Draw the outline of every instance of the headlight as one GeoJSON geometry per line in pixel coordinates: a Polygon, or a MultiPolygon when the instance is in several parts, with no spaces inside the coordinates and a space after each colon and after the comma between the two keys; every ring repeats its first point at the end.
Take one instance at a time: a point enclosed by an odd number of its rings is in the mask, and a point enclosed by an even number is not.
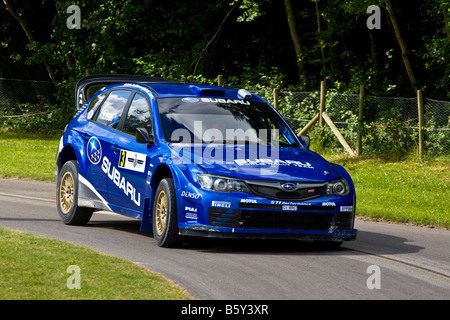
{"type": "Polygon", "coordinates": [[[349,193],[350,189],[347,181],[346,180],[342,178],[343,179],[336,180],[329,182],[328,182],[326,194],[329,195],[346,195],[349,193]]]}
{"type": "Polygon", "coordinates": [[[197,180],[200,184],[203,189],[215,191],[220,192],[250,192],[248,188],[245,183],[238,179],[230,178],[221,176],[217,176],[206,174],[197,174],[197,180]]]}

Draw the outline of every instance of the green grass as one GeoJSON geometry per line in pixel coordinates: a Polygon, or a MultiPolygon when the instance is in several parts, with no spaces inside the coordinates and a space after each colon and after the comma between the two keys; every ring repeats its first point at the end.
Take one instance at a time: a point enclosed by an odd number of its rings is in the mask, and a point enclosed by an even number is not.
{"type": "Polygon", "coordinates": [[[59,143],[59,139],[61,135],[51,135],[27,133],[3,132],[0,131],[0,177],[9,178],[15,178],[36,180],[43,181],[54,181],[55,177],[55,158],[59,143]]]}
{"type": "Polygon", "coordinates": [[[123,299],[132,300],[184,300],[193,298],[185,290],[158,274],[152,272],[129,261],[104,254],[85,247],[26,233],[0,228],[0,300],[68,300],[73,299],[80,300],[84,299],[93,300],[119,300],[123,299]],[[80,273],[80,288],[69,289],[67,283],[74,284],[74,272],[67,273],[70,265],[78,266],[80,273]]]}
{"type": "Polygon", "coordinates": [[[417,162],[411,160],[400,162],[392,162],[377,158],[367,158],[353,159],[346,157],[332,157],[328,159],[344,166],[348,171],[354,180],[357,196],[357,216],[378,220],[382,220],[450,229],[450,211],[448,203],[450,199],[450,161],[446,159],[436,159],[417,162]]]}

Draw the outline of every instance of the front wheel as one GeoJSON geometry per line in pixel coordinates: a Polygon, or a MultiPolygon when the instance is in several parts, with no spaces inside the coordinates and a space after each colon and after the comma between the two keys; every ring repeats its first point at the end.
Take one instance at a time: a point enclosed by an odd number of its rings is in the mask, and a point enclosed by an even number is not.
{"type": "Polygon", "coordinates": [[[154,238],[158,246],[163,247],[172,247],[179,244],[180,237],[178,234],[178,228],[176,198],[174,185],[172,178],[167,178],[162,180],[161,180],[156,191],[153,208],[153,217],[152,221],[154,238]]]}
{"type": "Polygon", "coordinates": [[[60,217],[64,224],[71,225],[86,225],[89,221],[93,213],[93,209],[81,207],[78,206],[78,166],[77,161],[68,161],[63,166],[58,176],[56,194],[57,210],[60,217]]]}

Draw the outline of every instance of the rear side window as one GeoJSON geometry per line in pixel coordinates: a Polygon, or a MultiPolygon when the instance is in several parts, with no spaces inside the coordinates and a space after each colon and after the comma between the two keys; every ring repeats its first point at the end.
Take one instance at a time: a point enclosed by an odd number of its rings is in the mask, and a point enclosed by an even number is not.
{"type": "Polygon", "coordinates": [[[96,121],[100,124],[114,128],[117,128],[121,118],[122,112],[131,94],[131,91],[125,90],[116,90],[111,92],[102,105],[97,118],[96,121]]]}
{"type": "Polygon", "coordinates": [[[91,101],[89,105],[88,110],[87,118],[90,119],[92,118],[95,113],[102,102],[108,94],[110,92],[104,92],[96,97],[91,101]]]}

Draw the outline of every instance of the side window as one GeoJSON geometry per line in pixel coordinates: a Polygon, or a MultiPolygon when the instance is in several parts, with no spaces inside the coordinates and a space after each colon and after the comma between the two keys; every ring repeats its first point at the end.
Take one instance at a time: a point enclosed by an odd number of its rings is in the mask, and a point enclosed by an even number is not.
{"type": "Polygon", "coordinates": [[[131,135],[136,135],[136,128],[140,127],[145,128],[150,131],[152,127],[152,123],[150,109],[148,103],[146,99],[142,94],[136,93],[131,103],[125,123],[123,131],[131,135]]]}
{"type": "Polygon", "coordinates": [[[108,94],[110,92],[104,92],[93,99],[90,103],[88,109],[87,119],[92,119],[93,116],[102,102],[108,94]]]}
{"type": "Polygon", "coordinates": [[[119,124],[123,109],[126,104],[131,93],[131,91],[123,90],[115,90],[110,93],[101,107],[100,111],[96,120],[100,124],[114,128],[117,128],[118,124],[119,124]]]}

